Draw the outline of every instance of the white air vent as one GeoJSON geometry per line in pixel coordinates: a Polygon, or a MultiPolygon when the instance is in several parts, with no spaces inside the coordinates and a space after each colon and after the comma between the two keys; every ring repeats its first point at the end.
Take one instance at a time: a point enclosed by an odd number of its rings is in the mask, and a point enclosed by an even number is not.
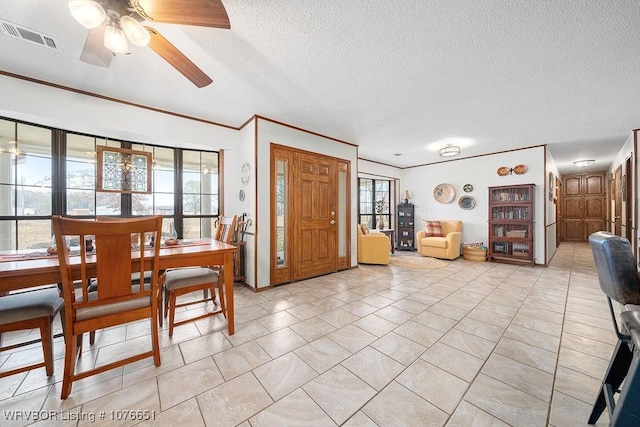
{"type": "Polygon", "coordinates": [[[4,20],[0,20],[0,29],[5,35],[37,44],[50,49],[62,51],[59,43],[54,37],[43,34],[12,23],[4,20]]]}

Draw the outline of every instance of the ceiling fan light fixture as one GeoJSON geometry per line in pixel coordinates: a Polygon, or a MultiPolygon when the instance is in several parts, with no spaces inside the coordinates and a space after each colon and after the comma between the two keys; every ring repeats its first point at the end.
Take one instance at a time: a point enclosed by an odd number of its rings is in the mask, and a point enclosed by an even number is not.
{"type": "Polygon", "coordinates": [[[111,25],[108,25],[105,30],[104,37],[104,46],[108,49],[115,53],[119,53],[124,54],[128,53],[128,45],[126,37],[124,31],[121,29],[111,25]]]}
{"type": "Polygon", "coordinates": [[[128,38],[134,45],[139,46],[146,46],[150,41],[151,37],[149,33],[142,24],[130,16],[121,16],[120,23],[122,29],[125,33],[128,38]]]}
{"type": "Polygon", "coordinates": [[[85,28],[92,29],[102,24],[106,18],[106,13],[103,7],[95,1],[89,0],[69,0],[68,5],[69,9],[73,17],[85,28]]]}
{"type": "Polygon", "coordinates": [[[460,148],[459,146],[455,146],[451,144],[447,144],[447,145],[439,150],[439,155],[442,157],[451,157],[456,156],[460,154],[460,148]]]}

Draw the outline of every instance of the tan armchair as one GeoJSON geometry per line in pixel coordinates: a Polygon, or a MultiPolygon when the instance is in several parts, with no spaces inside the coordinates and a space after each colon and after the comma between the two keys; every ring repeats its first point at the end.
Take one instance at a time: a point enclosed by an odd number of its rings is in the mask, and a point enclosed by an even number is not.
{"type": "Polygon", "coordinates": [[[441,220],[442,233],[444,237],[431,236],[427,237],[424,229],[416,232],[416,240],[417,250],[420,255],[452,260],[459,257],[461,253],[462,231],[462,222],[459,220],[441,220]]]}
{"type": "Polygon", "coordinates": [[[364,234],[360,226],[357,226],[358,238],[357,257],[358,263],[373,264],[380,264],[387,265],[390,261],[390,256],[391,244],[388,236],[382,233],[372,233],[364,234]]]}

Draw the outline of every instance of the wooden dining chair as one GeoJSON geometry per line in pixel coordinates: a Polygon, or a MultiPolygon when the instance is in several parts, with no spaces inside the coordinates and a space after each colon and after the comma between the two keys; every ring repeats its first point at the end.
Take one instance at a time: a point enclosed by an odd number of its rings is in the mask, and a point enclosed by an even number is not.
{"type": "Polygon", "coordinates": [[[5,371],[0,373],[1,378],[45,366],[46,376],[51,376],[53,372],[53,335],[52,324],[53,320],[63,306],[63,301],[57,288],[47,288],[24,292],[0,297],[0,352],[13,349],[20,346],[29,344],[32,342],[22,342],[17,344],[2,346],[2,333],[22,330],[39,329],[43,353],[43,361],[5,371]]]}
{"type": "MultiPolygon", "coordinates": [[[[222,313],[226,318],[226,312],[222,266],[202,266],[200,267],[190,267],[167,270],[161,279],[164,284],[164,315],[169,315],[169,336],[172,337],[174,326],[222,313]],[[175,322],[175,312],[176,308],[210,301],[217,306],[215,288],[218,290],[219,309],[180,321],[175,322]],[[203,299],[181,303],[177,303],[177,297],[189,293],[203,290],[203,299]],[[209,290],[212,297],[207,296],[209,290]]],[[[236,229],[237,215],[231,217],[220,217],[214,239],[226,243],[231,243],[236,229]]]]}
{"type": "Polygon", "coordinates": [[[159,256],[160,249],[158,245],[147,251],[131,251],[131,234],[139,233],[143,240],[149,234],[159,241],[162,225],[162,216],[156,216],[126,219],[119,221],[94,221],[52,216],[60,268],[64,306],[65,359],[61,398],[66,399],[70,394],[73,382],[152,356],[157,367],[161,364],[158,337],[158,332],[159,256]],[[151,333],[151,349],[86,371],[76,372],[77,359],[81,353],[82,342],[77,338],[85,333],[118,325],[124,324],[143,319],[150,319],[151,333]],[[82,243],[87,235],[95,236],[95,252],[87,252],[84,245],[80,245],[77,255],[66,249],[65,236],[77,236],[82,243]],[[144,271],[151,271],[151,286],[145,288],[143,281],[144,271]],[[131,286],[131,275],[136,272],[140,274],[140,286],[131,286]],[[95,291],[88,291],[93,278],[99,283],[95,291]]]}

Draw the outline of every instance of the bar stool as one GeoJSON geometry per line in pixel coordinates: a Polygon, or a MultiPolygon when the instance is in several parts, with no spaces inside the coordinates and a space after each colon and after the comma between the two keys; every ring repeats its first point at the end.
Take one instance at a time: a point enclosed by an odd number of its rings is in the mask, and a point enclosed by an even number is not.
{"type": "Polygon", "coordinates": [[[589,424],[595,424],[606,407],[608,410],[611,426],[640,426],[640,372],[638,368],[640,363],[640,284],[640,280],[630,243],[627,239],[608,232],[599,231],[590,235],[589,240],[597,269],[600,287],[607,297],[611,315],[618,340],[588,421],[589,424]],[[613,306],[612,299],[623,306],[620,316],[621,327],[619,327],[613,306]],[[614,393],[619,393],[618,399],[614,398],[614,393]]]}

